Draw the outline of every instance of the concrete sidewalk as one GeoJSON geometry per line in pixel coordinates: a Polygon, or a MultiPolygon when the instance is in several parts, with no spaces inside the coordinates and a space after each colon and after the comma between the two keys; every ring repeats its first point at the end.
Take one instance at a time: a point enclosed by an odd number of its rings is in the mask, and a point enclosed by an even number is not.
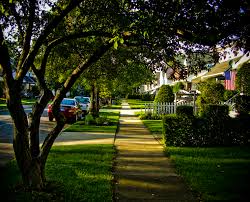
{"type": "Polygon", "coordinates": [[[173,166],[169,158],[165,157],[163,153],[163,147],[154,138],[145,127],[141,121],[137,117],[133,115],[133,111],[129,107],[127,103],[123,103],[123,110],[121,110],[120,125],[120,129],[116,137],[115,144],[118,150],[117,157],[115,161],[115,201],[171,201],[175,202],[182,201],[188,201],[192,202],[197,201],[192,194],[183,181],[182,178],[177,175],[173,166]]]}

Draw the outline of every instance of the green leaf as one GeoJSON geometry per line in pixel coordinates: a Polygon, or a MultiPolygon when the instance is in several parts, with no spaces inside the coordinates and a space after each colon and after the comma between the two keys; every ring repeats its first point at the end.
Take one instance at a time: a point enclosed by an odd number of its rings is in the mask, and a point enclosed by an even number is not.
{"type": "Polygon", "coordinates": [[[118,42],[116,40],[114,43],[114,49],[116,49],[117,51],[118,46],[118,42]]]}
{"type": "Polygon", "coordinates": [[[13,0],[9,0],[9,3],[13,3],[13,0]]]}
{"type": "Polygon", "coordinates": [[[120,43],[123,44],[124,43],[124,39],[122,38],[120,38],[120,43]]]}

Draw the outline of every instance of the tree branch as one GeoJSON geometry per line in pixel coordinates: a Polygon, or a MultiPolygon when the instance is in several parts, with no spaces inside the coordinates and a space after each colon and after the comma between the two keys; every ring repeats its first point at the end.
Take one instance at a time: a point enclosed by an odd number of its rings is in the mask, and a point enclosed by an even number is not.
{"type": "Polygon", "coordinates": [[[47,157],[52,146],[59,133],[60,133],[65,123],[63,119],[61,114],[59,113],[60,105],[61,101],[68,91],[73,85],[85,69],[89,68],[89,67],[100,59],[113,45],[114,44],[108,43],[110,44],[105,44],[98,48],[92,55],[89,59],[82,62],[72,73],[65,82],[63,87],[55,97],[53,104],[52,111],[53,109],[53,114],[55,117],[57,124],[55,127],[46,138],[43,143],[42,148],[41,157],[41,161],[44,162],[46,161],[47,157]]]}
{"type": "Polygon", "coordinates": [[[57,26],[66,15],[84,0],[71,0],[69,4],[61,13],[61,14],[55,17],[54,18],[47,26],[38,38],[33,48],[33,49],[27,56],[23,62],[19,67],[19,71],[18,71],[16,76],[16,80],[21,84],[22,81],[29,68],[30,68],[33,63],[39,49],[47,37],[52,31],[53,29],[57,27],[57,26]]]}
{"type": "Polygon", "coordinates": [[[10,4],[10,9],[17,23],[18,29],[20,34],[19,38],[20,36],[20,40],[22,44],[23,42],[23,38],[24,34],[21,23],[20,18],[20,17],[17,12],[15,6],[15,4],[13,3],[10,4]]]}
{"type": "Polygon", "coordinates": [[[27,56],[30,50],[31,39],[33,30],[34,19],[35,15],[36,5],[36,0],[31,0],[33,1],[30,1],[29,9],[29,13],[27,29],[26,28],[25,34],[23,40],[23,47],[21,55],[17,65],[17,72],[19,71],[20,67],[23,63],[23,62],[27,56]]]}
{"type": "Polygon", "coordinates": [[[112,37],[112,34],[105,32],[97,30],[98,31],[93,31],[83,32],[71,34],[67,36],[59,38],[58,38],[50,42],[45,51],[41,65],[39,70],[39,74],[43,74],[44,75],[47,62],[48,58],[49,55],[51,50],[56,46],[60,44],[68,41],[74,39],[87,37],[92,36],[110,37],[112,37]]]}

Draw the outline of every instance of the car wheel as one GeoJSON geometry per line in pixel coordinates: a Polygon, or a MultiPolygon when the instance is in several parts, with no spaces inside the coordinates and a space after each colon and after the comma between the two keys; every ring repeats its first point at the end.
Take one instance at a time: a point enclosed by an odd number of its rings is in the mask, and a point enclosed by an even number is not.
{"type": "Polygon", "coordinates": [[[49,121],[53,121],[53,117],[49,116],[49,121]]]}

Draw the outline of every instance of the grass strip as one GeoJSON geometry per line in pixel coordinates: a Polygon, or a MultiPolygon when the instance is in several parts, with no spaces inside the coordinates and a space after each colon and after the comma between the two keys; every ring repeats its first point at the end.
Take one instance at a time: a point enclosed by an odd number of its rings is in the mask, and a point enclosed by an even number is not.
{"type": "Polygon", "coordinates": [[[120,105],[106,105],[101,108],[105,109],[120,109],[123,107],[120,105]]]}
{"type": "Polygon", "coordinates": [[[117,111],[103,111],[98,115],[105,117],[107,117],[110,122],[110,125],[97,126],[95,125],[85,125],[85,121],[79,121],[73,124],[65,130],[63,131],[66,132],[100,132],[115,133],[119,120],[119,112],[117,111]]]}
{"type": "Polygon", "coordinates": [[[21,178],[15,160],[8,164],[6,168],[1,168],[1,179],[0,183],[1,193],[1,198],[4,201],[21,201],[25,202],[32,201],[105,201],[112,201],[112,160],[114,156],[114,149],[113,145],[75,145],[73,146],[54,146],[49,155],[46,166],[46,175],[48,182],[46,187],[42,192],[25,190],[20,186],[21,178]]]}
{"type": "Polygon", "coordinates": [[[201,197],[202,201],[247,201],[250,197],[249,186],[250,188],[250,148],[242,147],[232,147],[210,148],[202,148],[168,147],[165,152],[174,161],[178,171],[191,186],[192,189],[201,197]]]}
{"type": "Polygon", "coordinates": [[[148,128],[151,133],[158,134],[162,134],[162,120],[142,120],[143,124],[148,128]]]}
{"type": "Polygon", "coordinates": [[[144,101],[136,99],[128,99],[127,101],[130,106],[131,109],[143,109],[145,108],[145,104],[152,103],[154,102],[152,101],[144,101]]]}

